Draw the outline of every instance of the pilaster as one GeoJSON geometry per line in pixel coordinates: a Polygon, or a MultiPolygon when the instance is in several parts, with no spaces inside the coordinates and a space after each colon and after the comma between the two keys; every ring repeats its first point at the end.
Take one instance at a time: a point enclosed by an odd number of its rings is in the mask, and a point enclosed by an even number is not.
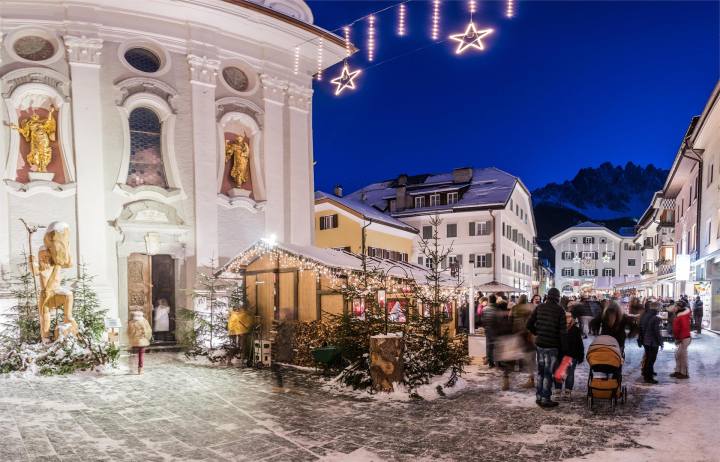
{"type": "Polygon", "coordinates": [[[100,73],[101,65],[100,60],[103,44],[103,39],[72,36],[63,36],[71,74],[73,143],[75,152],[76,190],[76,200],[78,265],[84,264],[89,274],[95,277],[95,283],[102,306],[108,308],[110,316],[117,315],[117,298],[116,289],[111,285],[112,273],[109,268],[110,232],[105,211],[105,198],[103,144],[104,129],[102,115],[100,73]]]}
{"type": "Polygon", "coordinates": [[[299,245],[312,245],[313,212],[314,204],[313,155],[311,147],[310,107],[313,90],[310,88],[292,84],[288,87],[290,170],[289,174],[290,198],[290,242],[299,245]]]}
{"type": "Polygon", "coordinates": [[[284,121],[285,104],[288,87],[288,82],[267,74],[261,74],[261,80],[263,91],[265,121],[263,130],[265,158],[265,180],[267,201],[265,215],[266,224],[265,235],[275,235],[279,241],[286,242],[289,237],[290,220],[288,220],[289,206],[288,196],[290,192],[285,159],[285,144],[284,121]]]}
{"type": "Polygon", "coordinates": [[[210,267],[213,263],[217,264],[220,257],[218,253],[218,217],[216,204],[217,192],[217,143],[215,111],[215,85],[220,62],[205,56],[188,55],[192,100],[192,122],[194,177],[194,228],[196,260],[196,267],[210,267]]]}

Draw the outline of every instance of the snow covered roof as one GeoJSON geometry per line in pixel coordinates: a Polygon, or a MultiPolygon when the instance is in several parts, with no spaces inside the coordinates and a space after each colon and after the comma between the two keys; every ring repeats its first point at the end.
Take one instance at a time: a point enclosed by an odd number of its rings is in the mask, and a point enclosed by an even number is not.
{"type": "MultiPolygon", "coordinates": [[[[296,257],[333,269],[355,271],[362,271],[362,259],[360,255],[346,251],[310,246],[303,246],[286,243],[271,243],[261,240],[256,242],[232,258],[220,271],[226,271],[237,272],[263,255],[263,248],[271,249],[276,248],[296,257]]],[[[428,268],[414,264],[367,256],[366,261],[367,270],[377,270],[382,271],[391,276],[401,279],[411,279],[420,284],[427,284],[428,268]]],[[[444,286],[453,286],[455,281],[449,275],[442,280],[444,286]]]]}
{"type": "MultiPolygon", "coordinates": [[[[527,190],[518,178],[508,173],[494,167],[486,168],[471,168],[472,174],[468,181],[456,182],[454,172],[436,174],[407,176],[406,192],[410,196],[421,193],[429,193],[446,191],[450,189],[459,189],[463,190],[457,203],[448,205],[428,206],[420,208],[413,208],[393,213],[394,217],[442,210],[453,211],[461,211],[465,209],[492,208],[503,208],[508,201],[516,185],[519,184],[527,190]]],[[[348,195],[347,197],[365,202],[380,210],[389,210],[389,200],[396,197],[396,188],[401,186],[396,179],[371,184],[348,195]]]]}
{"type": "Polygon", "coordinates": [[[419,231],[411,226],[379,210],[373,206],[365,203],[359,200],[348,197],[341,197],[329,194],[321,191],[316,191],[315,196],[316,204],[325,201],[331,201],[353,211],[362,218],[368,221],[383,224],[410,232],[415,234],[419,231]]]}

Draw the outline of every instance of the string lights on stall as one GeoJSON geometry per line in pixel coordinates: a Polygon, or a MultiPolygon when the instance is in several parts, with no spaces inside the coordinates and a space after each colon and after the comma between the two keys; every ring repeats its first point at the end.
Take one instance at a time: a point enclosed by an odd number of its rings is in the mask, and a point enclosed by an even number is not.
{"type": "MultiPolygon", "coordinates": [[[[405,37],[409,35],[409,17],[408,4],[410,0],[404,0],[358,18],[331,32],[342,34],[344,40],[345,56],[340,73],[330,81],[336,86],[334,95],[340,95],[346,90],[353,90],[357,88],[356,80],[363,70],[376,67],[403,56],[421,51],[431,46],[450,41],[458,42],[454,53],[459,55],[471,50],[484,51],[487,45],[482,40],[495,31],[492,27],[477,27],[474,21],[474,16],[478,9],[478,0],[467,0],[466,4],[470,14],[470,19],[464,31],[453,34],[444,39],[441,36],[441,16],[443,4],[441,0],[429,0],[431,44],[376,62],[378,57],[378,22],[380,14],[390,10],[395,10],[395,29],[397,37],[405,37]],[[365,23],[366,60],[371,65],[361,68],[353,69],[349,63],[351,57],[355,50],[350,40],[351,27],[359,23],[365,23]]],[[[301,65],[301,47],[304,43],[313,42],[316,49],[317,68],[315,76],[319,82],[323,79],[324,49],[325,45],[323,37],[317,37],[295,47],[295,52],[293,64],[293,72],[298,75],[301,65]]],[[[500,14],[507,18],[513,18],[516,14],[517,0],[505,0],[500,14]]]]}

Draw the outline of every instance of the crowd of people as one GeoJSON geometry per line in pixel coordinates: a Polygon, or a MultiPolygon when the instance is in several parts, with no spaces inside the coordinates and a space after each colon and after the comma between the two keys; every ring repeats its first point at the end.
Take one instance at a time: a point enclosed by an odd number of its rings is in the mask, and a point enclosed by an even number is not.
{"type": "Polygon", "coordinates": [[[667,338],[672,338],[676,345],[675,356],[675,370],[671,377],[678,379],[688,379],[688,349],[692,340],[691,329],[701,333],[703,305],[698,296],[691,302],[684,296],[677,300],[632,298],[623,303],[614,298],[598,299],[594,297],[562,297],[557,288],[550,288],[544,298],[536,294],[529,299],[526,295],[508,297],[501,292],[478,297],[474,303],[476,328],[483,328],[486,339],[486,360],[488,368],[499,368],[502,372],[502,390],[510,388],[510,373],[517,369],[528,376],[522,387],[536,389],[536,403],[542,408],[558,407],[560,399],[570,399],[574,385],[575,368],[585,360],[585,345],[583,340],[591,336],[610,336],[616,340],[623,358],[627,339],[635,338],[639,347],[644,350],[641,368],[644,383],[658,384],[654,368],[657,357],[667,338]],[[667,326],[661,316],[661,312],[667,313],[667,326]]]}

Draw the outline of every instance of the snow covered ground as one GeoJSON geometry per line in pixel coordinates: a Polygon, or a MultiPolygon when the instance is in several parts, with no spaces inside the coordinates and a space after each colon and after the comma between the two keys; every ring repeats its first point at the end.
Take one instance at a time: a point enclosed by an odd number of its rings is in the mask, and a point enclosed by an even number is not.
{"type": "Polygon", "coordinates": [[[577,395],[554,410],[543,410],[534,405],[534,392],[520,387],[526,376],[514,373],[511,391],[501,392],[499,374],[473,365],[456,391],[436,399],[430,387],[422,393],[433,400],[399,401],[338,392],[323,378],[304,370],[259,371],[189,363],[172,354],[147,354],[145,374],[85,375],[61,377],[0,376],[0,461],[54,460],[59,461],[109,460],[113,461],[194,460],[334,461],[437,460],[534,461],[718,461],[716,449],[720,441],[716,420],[720,413],[720,337],[705,333],[690,346],[691,379],[683,382],[669,377],[674,362],[672,347],[660,353],[658,368],[660,384],[653,386],[640,383],[638,368],[642,351],[629,340],[624,382],[629,386],[629,402],[611,414],[606,406],[591,414],[585,407],[586,366],[580,366],[577,373],[577,395]]]}

